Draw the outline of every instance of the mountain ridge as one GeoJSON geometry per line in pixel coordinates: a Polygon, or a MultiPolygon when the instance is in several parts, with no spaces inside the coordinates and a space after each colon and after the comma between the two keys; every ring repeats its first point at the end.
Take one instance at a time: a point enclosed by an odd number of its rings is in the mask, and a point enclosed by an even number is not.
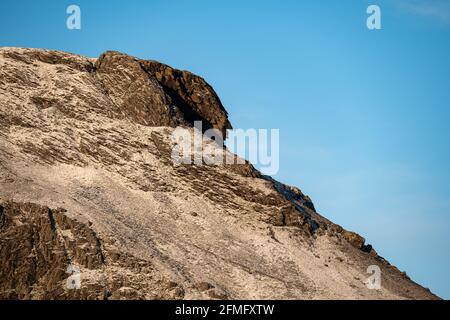
{"type": "Polygon", "coordinates": [[[215,91],[203,78],[152,60],[142,60],[114,51],[106,52],[96,59],[50,50],[18,48],[0,48],[0,266],[0,298],[44,299],[48,298],[69,299],[269,299],[436,299],[433,294],[415,283],[376,253],[360,235],[346,230],[317,213],[311,199],[297,188],[287,186],[261,174],[249,163],[219,166],[173,165],[170,158],[172,146],[171,134],[177,126],[191,128],[194,121],[203,121],[205,129],[213,128],[225,133],[231,126],[227,113],[215,91]],[[383,280],[381,290],[369,290],[364,282],[369,275],[365,270],[371,265],[380,265],[383,280]],[[67,277],[66,268],[73,263],[81,269],[82,286],[80,290],[70,290],[65,287],[67,277]]]}

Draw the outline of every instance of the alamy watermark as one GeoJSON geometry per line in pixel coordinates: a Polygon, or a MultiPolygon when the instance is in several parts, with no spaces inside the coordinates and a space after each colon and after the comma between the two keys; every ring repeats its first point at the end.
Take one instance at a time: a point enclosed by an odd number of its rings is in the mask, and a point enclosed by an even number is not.
{"type": "Polygon", "coordinates": [[[381,290],[381,270],[379,266],[375,265],[370,265],[367,269],[367,273],[372,275],[367,278],[366,282],[365,282],[368,289],[373,290],[381,290]]]}
{"type": "Polygon", "coordinates": [[[204,165],[223,165],[244,164],[246,159],[251,163],[257,166],[264,175],[275,175],[279,169],[279,129],[249,129],[245,130],[241,129],[227,130],[227,138],[225,142],[222,132],[217,129],[208,129],[203,132],[202,121],[194,121],[194,130],[179,127],[174,130],[171,137],[174,144],[171,155],[172,162],[176,165],[187,164],[193,164],[199,166],[204,165]],[[226,145],[226,149],[222,147],[226,145]]]}
{"type": "Polygon", "coordinates": [[[66,280],[66,288],[69,290],[77,290],[81,289],[81,275],[80,268],[71,264],[70,264],[66,270],[66,273],[70,275],[66,280]]]}
{"type": "Polygon", "coordinates": [[[380,30],[381,28],[381,8],[377,5],[369,5],[366,11],[369,16],[366,21],[366,25],[369,30],[380,30]]]}
{"type": "Polygon", "coordinates": [[[80,30],[81,28],[81,10],[79,6],[77,5],[71,5],[67,7],[66,12],[69,16],[66,21],[66,25],[69,30],[80,30]]]}
{"type": "MultiPolygon", "coordinates": [[[[369,30],[381,30],[381,9],[379,5],[372,4],[367,7],[366,13],[369,15],[366,21],[366,25],[369,30]]],[[[78,5],[72,4],[67,7],[66,12],[69,16],[66,21],[66,25],[69,30],[81,30],[81,9],[78,5]]]]}

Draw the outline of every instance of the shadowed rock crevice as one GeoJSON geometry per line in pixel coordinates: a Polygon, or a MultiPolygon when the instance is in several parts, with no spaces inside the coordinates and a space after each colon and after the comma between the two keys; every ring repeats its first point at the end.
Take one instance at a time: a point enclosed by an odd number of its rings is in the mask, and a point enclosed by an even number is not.
{"type": "Polygon", "coordinates": [[[157,61],[141,61],[142,68],[152,77],[155,77],[158,82],[166,89],[169,95],[174,98],[176,105],[180,108],[184,115],[186,120],[192,125],[193,121],[198,120],[202,120],[206,122],[206,127],[217,129],[222,132],[224,139],[226,136],[226,130],[232,128],[228,119],[228,115],[218,96],[211,86],[202,78],[187,71],[180,71],[158,62],[157,61]]]}
{"type": "Polygon", "coordinates": [[[162,84],[164,90],[174,104],[176,109],[173,111],[176,117],[183,119],[183,120],[179,122],[184,122],[188,125],[193,126],[197,120],[202,122],[202,129],[203,133],[208,130],[214,127],[203,117],[187,104],[179,94],[174,90],[162,84]]]}

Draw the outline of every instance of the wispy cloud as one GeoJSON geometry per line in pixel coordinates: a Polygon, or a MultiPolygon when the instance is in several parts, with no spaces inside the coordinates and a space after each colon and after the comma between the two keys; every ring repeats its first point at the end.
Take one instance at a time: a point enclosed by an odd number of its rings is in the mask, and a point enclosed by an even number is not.
{"type": "Polygon", "coordinates": [[[396,2],[404,9],[414,14],[430,18],[446,24],[450,24],[450,0],[400,0],[396,2]]]}

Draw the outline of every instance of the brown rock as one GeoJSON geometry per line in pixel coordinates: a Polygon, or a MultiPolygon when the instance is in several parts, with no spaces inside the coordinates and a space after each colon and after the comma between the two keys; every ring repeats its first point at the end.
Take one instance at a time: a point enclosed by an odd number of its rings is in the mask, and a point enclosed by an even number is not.
{"type": "Polygon", "coordinates": [[[216,93],[203,79],[188,72],[177,70],[155,61],[140,60],[117,52],[110,51],[101,55],[96,64],[96,73],[106,92],[117,108],[115,113],[127,117],[140,124],[154,126],[174,126],[184,124],[193,125],[194,121],[202,121],[204,130],[211,128],[219,129],[225,136],[227,129],[231,129],[231,125],[228,120],[227,114],[216,93]]]}
{"type": "Polygon", "coordinates": [[[208,290],[215,287],[211,284],[207,282],[200,282],[196,284],[195,287],[198,291],[203,292],[208,290]]]}
{"type": "Polygon", "coordinates": [[[365,239],[361,236],[354,232],[348,231],[344,231],[342,234],[347,241],[357,248],[362,249],[364,245],[365,241],[365,239]]]}

